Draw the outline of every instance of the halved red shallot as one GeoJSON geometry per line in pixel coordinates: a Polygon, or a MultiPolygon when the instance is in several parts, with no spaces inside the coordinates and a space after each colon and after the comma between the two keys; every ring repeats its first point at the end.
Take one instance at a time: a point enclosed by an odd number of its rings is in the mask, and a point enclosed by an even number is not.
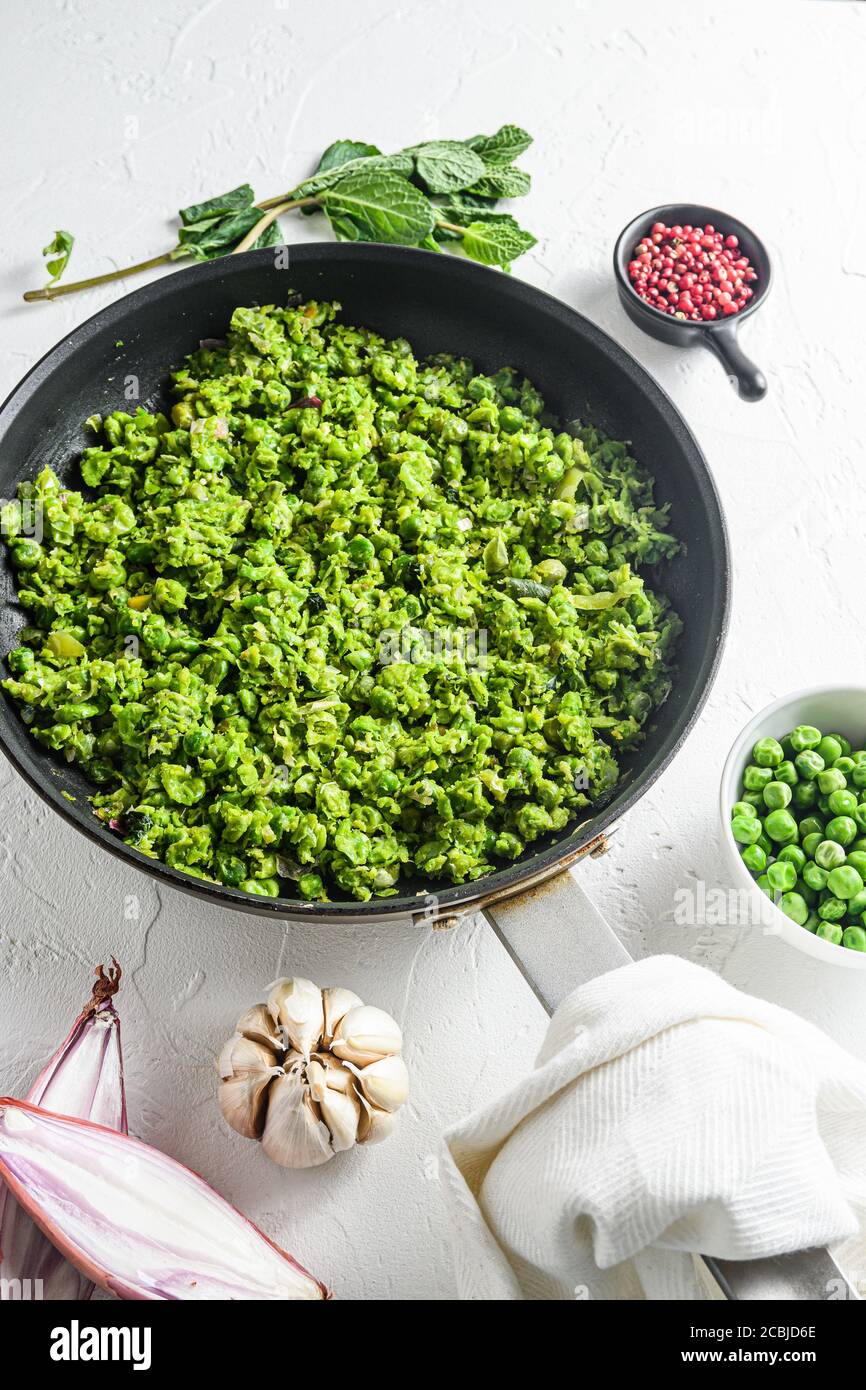
{"type": "Polygon", "coordinates": [[[120,1298],[142,1300],[317,1300],[329,1297],[328,1290],[191,1170],[151,1146],[106,1127],[44,1110],[22,1101],[0,1097],[0,1174],[24,1209],[65,1256],[87,1278],[120,1298]]]}

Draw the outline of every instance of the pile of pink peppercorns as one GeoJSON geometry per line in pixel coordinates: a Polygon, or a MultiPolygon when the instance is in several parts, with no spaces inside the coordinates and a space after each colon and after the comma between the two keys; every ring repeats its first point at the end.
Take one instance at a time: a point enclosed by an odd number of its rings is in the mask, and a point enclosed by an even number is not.
{"type": "Polygon", "coordinates": [[[708,321],[733,315],[743,309],[753,295],[752,285],[758,277],[748,258],[741,252],[736,235],[726,235],[712,226],[667,225],[657,221],[634,249],[634,257],[627,266],[634,291],[653,308],[682,320],[708,321]]]}

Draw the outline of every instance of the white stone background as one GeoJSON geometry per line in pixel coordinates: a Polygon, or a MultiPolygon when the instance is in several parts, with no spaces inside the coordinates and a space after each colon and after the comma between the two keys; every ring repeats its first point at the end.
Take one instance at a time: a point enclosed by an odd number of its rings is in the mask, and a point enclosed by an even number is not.
{"type": "MultiPolygon", "coordinates": [[[[428,137],[461,137],[514,120],[537,137],[525,160],[535,183],[519,214],[540,239],[515,272],[582,311],[626,345],[674,397],[707,452],[728,512],[736,575],[733,619],[723,666],[702,719],[673,765],[624,821],[609,856],[586,870],[584,880],[634,955],[672,951],[713,968],[734,984],[801,1013],[866,1058],[864,977],[815,962],[752,929],[675,926],[674,893],[696,881],[728,885],[717,837],[716,789],[725,752],[750,713],[778,695],[813,682],[863,678],[864,486],[862,381],[866,372],[866,243],[861,174],[866,138],[866,6],[855,3],[575,3],[571,0],[358,4],[356,0],[207,0],[3,1],[0,391],[4,394],[59,337],[138,281],[46,305],[24,306],[19,293],[42,280],[39,250],[58,226],[77,234],[71,277],[135,261],[171,247],[174,209],[248,179],[262,198],[293,185],[334,137],[368,138],[387,150],[428,137]],[[765,367],[771,390],[761,405],[741,404],[708,352],[681,353],[654,343],[626,320],[616,297],[609,263],[615,234],[638,210],[677,198],[727,208],[762,233],[774,258],[777,281],[767,304],[743,330],[744,347],[765,367]]],[[[80,1007],[93,965],[116,952],[127,972],[120,999],[133,1130],[196,1168],[345,1298],[450,1299],[454,1289],[434,1161],[440,1132],[531,1066],[546,1023],[540,1007],[483,922],[446,934],[399,927],[319,928],[264,923],[163,890],[75,835],[0,763],[0,1089],[21,1093],[80,1007]],[[403,1020],[414,1093],[392,1140],[302,1175],[280,1170],[229,1130],[217,1113],[213,1056],[241,1011],[280,972],[349,985],[403,1020]]],[[[328,236],[322,222],[288,220],[289,241],[328,236]]]]}

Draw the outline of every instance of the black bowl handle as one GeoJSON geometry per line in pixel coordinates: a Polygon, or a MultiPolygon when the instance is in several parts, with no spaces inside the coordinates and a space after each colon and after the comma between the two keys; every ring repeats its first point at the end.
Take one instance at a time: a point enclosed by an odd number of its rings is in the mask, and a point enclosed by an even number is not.
{"type": "Polygon", "coordinates": [[[738,341],[736,324],[731,322],[714,328],[706,334],[708,342],[722,363],[729,377],[736,388],[741,399],[752,402],[760,400],[766,395],[768,384],[763,372],[745,355],[738,341]]]}

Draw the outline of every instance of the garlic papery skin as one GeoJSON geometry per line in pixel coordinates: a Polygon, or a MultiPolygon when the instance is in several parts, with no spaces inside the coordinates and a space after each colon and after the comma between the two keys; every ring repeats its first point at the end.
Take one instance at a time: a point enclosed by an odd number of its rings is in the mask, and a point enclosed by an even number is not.
{"type": "Polygon", "coordinates": [[[272,1018],[282,1028],[286,1045],[291,1045],[307,1058],[321,1039],[324,1027],[324,1008],[321,990],[310,981],[302,978],[289,979],[284,978],[274,982],[269,988],[268,1008],[272,1018]]]}
{"type": "Polygon", "coordinates": [[[351,990],[341,987],[323,989],[324,1022],[323,1039],[327,1046],[331,1043],[335,1035],[338,1024],[349,1011],[362,1005],[362,1000],[351,990]]]}
{"type": "Polygon", "coordinates": [[[372,1143],[387,1137],[394,1126],[394,1115],[408,1095],[408,1072],[399,1054],[403,1039],[398,1023],[381,1009],[367,1005],[351,990],[341,987],[322,990],[308,979],[277,979],[269,988],[267,1003],[253,1006],[239,1019],[237,1031],[221,1050],[218,1060],[220,1108],[228,1124],[245,1137],[259,1140],[268,1158],[282,1166],[297,1169],[321,1165],[358,1143],[372,1143]]]}
{"type": "Polygon", "coordinates": [[[380,1109],[392,1112],[400,1108],[407,1098],[409,1086],[408,1072],[402,1058],[398,1055],[391,1055],[380,1059],[361,1069],[352,1067],[364,1096],[375,1106],[380,1109]]]}
{"type": "Polygon", "coordinates": [[[277,1164],[290,1168],[306,1168],[327,1162],[335,1153],[330,1133],[323,1121],[299,1070],[294,1070],[275,1079],[269,1091],[267,1113],[262,1140],[263,1151],[277,1164]]]}

